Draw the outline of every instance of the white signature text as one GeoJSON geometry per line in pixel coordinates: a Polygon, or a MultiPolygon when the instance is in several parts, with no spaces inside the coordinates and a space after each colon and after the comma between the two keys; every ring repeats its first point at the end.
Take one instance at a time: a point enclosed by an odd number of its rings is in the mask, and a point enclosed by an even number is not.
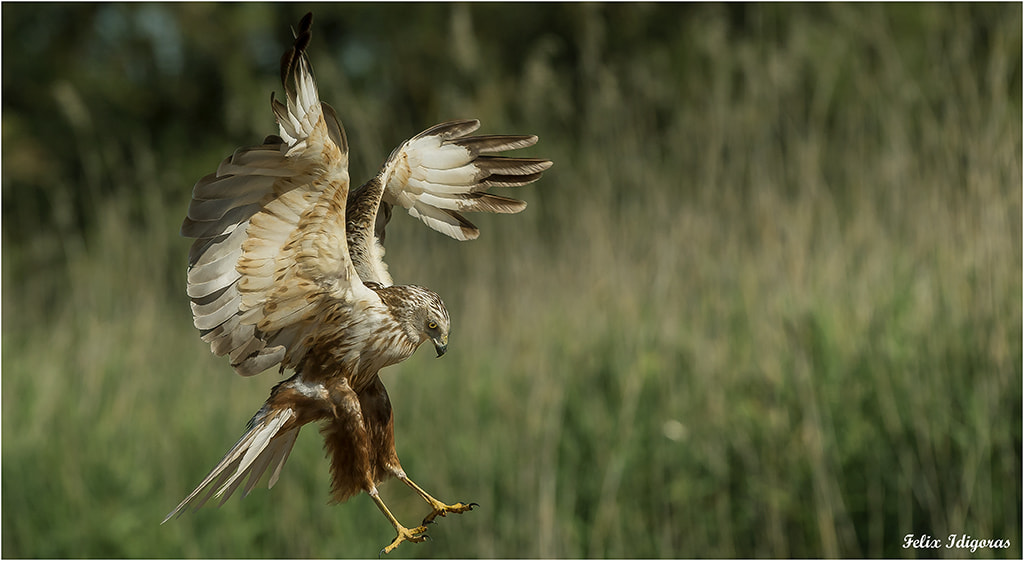
{"type": "Polygon", "coordinates": [[[949,534],[945,541],[938,538],[934,538],[926,534],[918,536],[914,534],[907,534],[904,538],[903,548],[926,549],[936,549],[944,547],[948,549],[969,549],[973,554],[978,549],[992,548],[999,549],[1010,547],[1010,540],[1000,539],[975,539],[966,534],[949,534]]]}

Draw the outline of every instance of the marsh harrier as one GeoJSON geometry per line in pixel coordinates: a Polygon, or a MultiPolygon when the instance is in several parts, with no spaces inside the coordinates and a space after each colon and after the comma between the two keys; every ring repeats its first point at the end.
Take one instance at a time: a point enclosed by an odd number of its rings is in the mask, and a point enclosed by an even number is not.
{"type": "Polygon", "coordinates": [[[448,346],[450,316],[438,295],[422,286],[394,285],[383,260],[384,231],[394,206],[403,207],[429,227],[458,240],[476,239],[479,230],[459,212],[517,213],[525,208],[525,202],[488,193],[490,187],[515,187],[535,182],[552,163],[544,159],[499,157],[490,154],[534,145],[537,136],[470,136],[480,125],[476,120],[449,121],[427,129],[396,147],[374,179],[350,191],[346,134],[333,108],[320,101],[307,54],[312,17],[309,13],[301,21],[292,47],[283,55],[280,69],[287,102],[270,99],[280,132],[267,137],[262,145],[238,149],[196,184],[181,234],[195,239],[189,254],[188,288],[195,324],[216,355],[228,355],[233,368],[245,377],[273,368],[295,374],[277,385],[249,423],[246,432],[202,482],[163,521],[191,506],[198,508],[214,496],[224,501],[241,486],[246,494],[268,473],[268,487],[274,486],[303,425],[319,421],[331,467],[333,500],[342,501],[366,491],[398,533],[382,552],[389,553],[402,542],[425,540],[425,525],[438,516],[470,510],[474,503],[446,504],[432,497],[406,475],[395,452],[392,407],[378,371],[408,358],[423,342],[430,341],[440,357],[448,346]],[[400,479],[427,502],[431,510],[420,527],[408,528],[397,521],[379,496],[377,485],[391,476],[400,479]]]}

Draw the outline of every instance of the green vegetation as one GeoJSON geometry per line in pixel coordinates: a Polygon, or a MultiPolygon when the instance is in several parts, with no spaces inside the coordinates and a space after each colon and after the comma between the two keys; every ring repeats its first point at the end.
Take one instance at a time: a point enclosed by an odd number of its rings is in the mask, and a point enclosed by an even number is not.
{"type": "MultiPolygon", "coordinates": [[[[396,280],[432,287],[445,299],[454,321],[450,352],[440,361],[425,351],[383,374],[395,404],[399,455],[411,476],[441,499],[477,501],[479,510],[438,521],[427,544],[401,546],[392,557],[1021,557],[1022,233],[1021,5],[823,5],[317,5],[311,56],[324,99],[336,107],[349,132],[355,179],[366,179],[399,141],[443,119],[478,117],[485,133],[538,133],[542,142],[527,152],[556,161],[543,180],[517,192],[531,204],[523,215],[477,217],[481,239],[461,245],[397,215],[388,232],[388,260],[396,280]],[[903,549],[906,533],[944,538],[952,533],[1010,541],[1008,550],[903,549]]],[[[306,428],[276,488],[158,524],[230,447],[279,375],[238,378],[192,329],[184,288],[187,241],[176,235],[193,183],[239,145],[256,143],[275,130],[267,99],[278,85],[276,64],[304,7],[259,4],[3,4],[2,555],[6,557],[373,557],[394,535],[367,496],[328,506],[328,466],[315,428],[306,428]]],[[[406,524],[419,522],[426,505],[395,481],[382,494],[406,524]]]]}

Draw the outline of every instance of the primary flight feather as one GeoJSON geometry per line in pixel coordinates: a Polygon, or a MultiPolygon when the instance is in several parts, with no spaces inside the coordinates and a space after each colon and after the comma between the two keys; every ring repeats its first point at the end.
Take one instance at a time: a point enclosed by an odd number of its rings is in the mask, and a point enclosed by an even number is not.
{"type": "Polygon", "coordinates": [[[242,436],[204,480],[164,520],[216,497],[222,504],[241,485],[246,495],[269,470],[268,487],[276,483],[302,425],[319,421],[331,464],[332,497],[340,502],[359,492],[368,493],[398,533],[383,552],[390,552],[403,541],[423,541],[425,527],[408,528],[399,523],[379,497],[376,485],[391,476],[400,479],[432,507],[423,524],[438,516],[470,510],[474,504],[446,504],[433,498],[406,475],[395,453],[391,404],[377,372],[407,358],[424,342],[431,341],[439,357],[447,350],[450,317],[442,301],[432,290],[412,285],[395,286],[383,260],[384,231],[396,205],[433,229],[459,240],[474,240],[480,232],[461,212],[517,213],[525,209],[525,202],[487,192],[493,187],[515,187],[535,182],[552,163],[546,159],[501,157],[493,154],[536,144],[537,136],[470,136],[480,126],[477,120],[460,120],[435,125],[396,147],[375,178],[350,191],[347,137],[334,109],[320,100],[306,51],[310,41],[312,14],[301,19],[293,45],[281,59],[284,100],[270,99],[280,131],[257,146],[240,148],[197,183],[180,233],[195,240],[189,254],[188,289],[196,328],[217,356],[227,355],[234,370],[245,377],[273,368],[294,373],[275,387],[242,436]]]}

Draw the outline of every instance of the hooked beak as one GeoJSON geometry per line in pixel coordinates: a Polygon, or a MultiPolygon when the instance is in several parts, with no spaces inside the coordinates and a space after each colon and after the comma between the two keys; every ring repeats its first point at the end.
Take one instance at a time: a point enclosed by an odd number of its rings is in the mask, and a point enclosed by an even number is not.
{"type": "Polygon", "coordinates": [[[447,349],[448,335],[444,335],[436,338],[431,338],[437,353],[437,359],[444,355],[447,349]]]}

